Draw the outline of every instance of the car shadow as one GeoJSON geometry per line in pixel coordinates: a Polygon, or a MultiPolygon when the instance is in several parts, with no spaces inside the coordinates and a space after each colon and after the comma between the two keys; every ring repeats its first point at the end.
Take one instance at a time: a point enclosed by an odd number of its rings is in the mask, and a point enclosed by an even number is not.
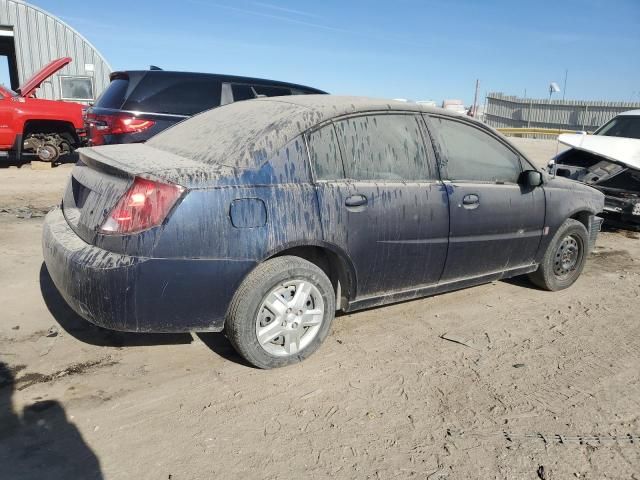
{"type": "Polygon", "coordinates": [[[41,400],[25,406],[22,412],[14,412],[12,398],[16,386],[15,372],[20,370],[19,366],[12,367],[0,361],[0,469],[2,478],[13,479],[42,479],[63,480],[75,478],[98,480],[103,478],[99,459],[84,440],[79,430],[67,416],[61,403],[54,400],[41,400]]]}
{"type": "Polygon", "coordinates": [[[196,334],[201,341],[212,351],[216,354],[225,359],[244,366],[252,368],[257,368],[246,361],[243,357],[238,354],[228,339],[223,333],[211,332],[200,332],[196,334]]]}
{"type": "Polygon", "coordinates": [[[82,342],[98,346],[125,347],[182,344],[190,344],[194,340],[189,333],[142,333],[122,332],[105,329],[97,326],[84,319],[73,310],[66,302],[57,289],[52,280],[45,264],[43,263],[40,270],[39,279],[41,293],[48,310],[65,332],[82,342]]]}
{"type": "MultiPolygon", "coordinates": [[[[23,168],[21,167],[27,166],[31,163],[31,159],[22,159],[16,160],[0,159],[0,169],[6,169],[12,167],[23,168]]],[[[79,160],[79,156],[77,152],[73,152],[72,154],[60,157],[55,163],[53,167],[65,164],[75,164],[79,160]]]]}
{"type": "Polygon", "coordinates": [[[528,279],[527,275],[521,275],[519,276],[502,279],[499,281],[512,285],[524,288],[535,290],[543,291],[543,289],[537,286],[528,279]]]}

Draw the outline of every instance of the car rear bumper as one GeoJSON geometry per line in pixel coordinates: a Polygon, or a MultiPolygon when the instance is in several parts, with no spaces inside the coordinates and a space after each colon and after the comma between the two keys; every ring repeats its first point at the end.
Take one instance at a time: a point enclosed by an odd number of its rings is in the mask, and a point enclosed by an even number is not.
{"type": "Polygon", "coordinates": [[[82,317],[101,327],[120,331],[154,332],[221,331],[224,326],[224,320],[228,306],[237,287],[244,277],[256,264],[252,261],[184,259],[164,259],[137,257],[117,254],[87,244],[70,228],[59,208],[47,214],[43,230],[43,251],[45,263],[53,282],[69,305],[82,317]]]}

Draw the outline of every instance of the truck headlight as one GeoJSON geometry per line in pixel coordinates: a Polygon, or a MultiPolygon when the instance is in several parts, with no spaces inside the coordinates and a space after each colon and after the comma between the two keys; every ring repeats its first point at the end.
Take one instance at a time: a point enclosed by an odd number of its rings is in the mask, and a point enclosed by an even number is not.
{"type": "Polygon", "coordinates": [[[631,214],[634,215],[640,216],[640,202],[637,202],[633,207],[631,214]]]}

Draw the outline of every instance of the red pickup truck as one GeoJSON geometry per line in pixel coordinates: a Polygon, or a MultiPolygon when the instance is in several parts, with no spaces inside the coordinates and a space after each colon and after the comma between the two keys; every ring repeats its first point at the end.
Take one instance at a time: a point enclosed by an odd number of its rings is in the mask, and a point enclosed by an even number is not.
{"type": "Polygon", "coordinates": [[[61,156],[68,155],[83,144],[86,138],[83,117],[83,104],[34,98],[35,92],[46,79],[71,62],[71,58],[66,57],[55,60],[44,67],[14,92],[0,85],[0,159],[4,158],[11,161],[18,161],[30,159],[51,162],[57,161],[61,156]]]}

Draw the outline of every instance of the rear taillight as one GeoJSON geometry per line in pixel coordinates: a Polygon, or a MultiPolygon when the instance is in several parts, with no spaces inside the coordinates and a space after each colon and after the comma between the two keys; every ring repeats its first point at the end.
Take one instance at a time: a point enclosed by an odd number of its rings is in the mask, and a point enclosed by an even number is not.
{"type": "Polygon", "coordinates": [[[111,135],[142,132],[152,127],[156,123],[152,120],[144,119],[129,115],[101,115],[90,113],[86,114],[86,121],[91,133],[91,145],[100,145],[104,144],[104,135],[111,135]]]}
{"type": "Polygon", "coordinates": [[[132,185],[112,210],[100,229],[101,234],[130,234],[140,232],[161,225],[185,189],[177,185],[158,182],[136,177],[132,185]]]}

